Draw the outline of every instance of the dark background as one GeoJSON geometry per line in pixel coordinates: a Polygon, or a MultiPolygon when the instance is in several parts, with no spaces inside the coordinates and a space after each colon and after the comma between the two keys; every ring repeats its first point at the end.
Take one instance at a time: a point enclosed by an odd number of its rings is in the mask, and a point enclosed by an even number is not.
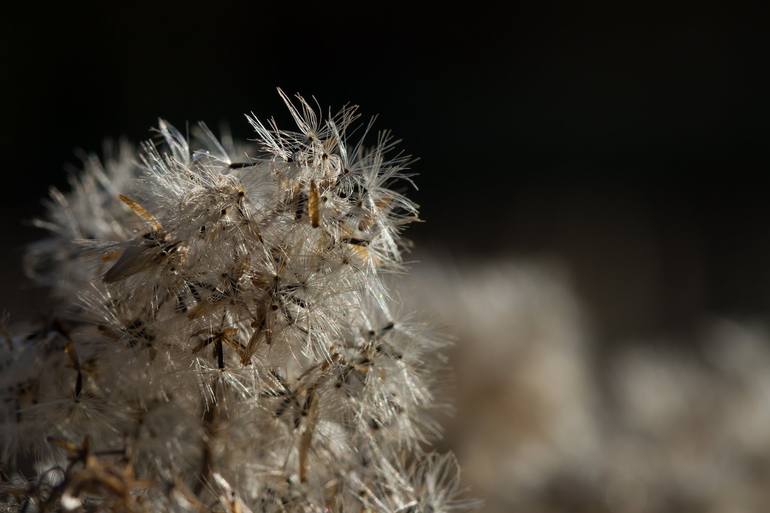
{"type": "Polygon", "coordinates": [[[473,4],[416,13],[415,8],[378,3],[350,9],[327,3],[314,10],[291,4],[284,10],[220,1],[204,4],[76,7],[30,4],[16,12],[4,11],[0,37],[2,120],[0,135],[2,154],[0,306],[18,317],[38,311],[42,295],[21,280],[21,246],[41,235],[22,222],[42,213],[40,202],[50,185],[66,186],[65,165],[78,165],[75,148],[98,151],[104,138],[144,139],[160,115],[177,125],[203,120],[213,126],[226,121],[237,135],[250,136],[242,113],[251,111],[263,117],[274,115],[288,127],[288,116],[273,88],[315,96],[324,106],[355,102],[406,141],[404,147],[420,158],[417,198],[427,221],[410,232],[422,249],[451,259],[558,257],[571,271],[579,294],[591,309],[598,336],[610,339],[627,332],[689,331],[704,315],[765,316],[770,312],[770,205],[765,184],[769,114],[764,37],[769,20],[768,13],[704,5],[674,8],[640,3],[619,8],[552,6],[536,1],[503,11],[473,4]]]}

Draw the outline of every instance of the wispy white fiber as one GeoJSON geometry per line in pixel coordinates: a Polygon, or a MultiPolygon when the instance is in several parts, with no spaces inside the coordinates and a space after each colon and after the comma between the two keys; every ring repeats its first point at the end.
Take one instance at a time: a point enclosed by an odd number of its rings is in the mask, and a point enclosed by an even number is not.
{"type": "Polygon", "coordinates": [[[252,115],[246,117],[256,133],[255,145],[220,142],[204,124],[193,130],[192,140],[161,119],[153,139],[135,149],[125,143],[101,161],[90,157],[66,194],[52,189],[46,217],[36,222],[50,234],[31,247],[25,263],[29,274],[50,287],[62,308],[47,324],[8,336],[0,351],[0,511],[114,511],[339,512],[454,511],[473,505],[460,499],[457,466],[451,457],[423,453],[437,429],[429,414],[440,406],[431,393],[445,343],[409,317],[400,317],[383,276],[403,271],[404,227],[418,219],[418,207],[402,193],[413,185],[408,170],[412,158],[396,150],[396,141],[385,131],[370,149],[361,144],[372,124],[356,132],[357,108],[349,105],[329,118],[298,95],[294,100],[280,92],[299,130],[285,131],[252,115]]]}

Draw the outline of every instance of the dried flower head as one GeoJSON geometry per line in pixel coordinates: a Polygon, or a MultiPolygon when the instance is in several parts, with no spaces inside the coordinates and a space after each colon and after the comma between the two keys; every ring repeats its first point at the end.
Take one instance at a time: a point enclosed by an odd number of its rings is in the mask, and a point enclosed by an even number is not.
{"type": "Polygon", "coordinates": [[[31,275],[50,286],[63,307],[52,322],[25,336],[9,336],[0,361],[0,453],[7,504],[26,510],[341,512],[449,511],[472,506],[460,499],[454,460],[424,453],[426,443],[438,430],[429,412],[439,406],[433,387],[444,342],[407,317],[400,317],[383,276],[403,269],[403,227],[419,218],[417,206],[395,189],[410,182],[410,156],[395,151],[396,142],[388,132],[378,134],[374,148],[362,146],[371,123],[356,136],[357,108],[349,106],[325,118],[300,96],[295,103],[281,92],[299,131],[286,131],[247,115],[258,137],[254,147],[219,140],[201,123],[190,140],[161,120],[155,142],[145,142],[138,151],[124,144],[103,163],[91,158],[67,195],[53,189],[46,219],[37,222],[51,235],[31,248],[26,263],[31,275]],[[32,457],[44,463],[33,477],[24,464],[32,457]]]}

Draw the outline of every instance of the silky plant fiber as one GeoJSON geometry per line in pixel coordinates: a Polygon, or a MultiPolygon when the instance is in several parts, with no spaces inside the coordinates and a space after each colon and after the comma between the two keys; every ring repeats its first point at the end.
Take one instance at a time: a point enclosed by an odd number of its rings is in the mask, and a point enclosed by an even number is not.
{"type": "Polygon", "coordinates": [[[435,414],[446,406],[437,392],[445,374],[442,352],[448,343],[403,307],[387,281],[405,272],[403,228],[418,219],[418,207],[400,192],[413,185],[408,168],[414,159],[399,150],[390,132],[372,133],[372,123],[359,124],[357,107],[348,106],[329,116],[299,96],[292,100],[279,90],[298,128],[292,132],[248,114],[256,139],[242,143],[216,136],[201,123],[187,135],[161,120],[151,139],[136,149],[125,142],[85,161],[83,172],[71,178],[70,192],[51,191],[46,215],[35,223],[49,234],[30,247],[24,262],[29,275],[50,289],[58,310],[47,321],[32,325],[4,324],[0,354],[0,511],[223,512],[386,512],[435,513],[473,509],[477,504],[464,498],[454,456],[430,452],[430,441],[440,434],[435,414]]]}

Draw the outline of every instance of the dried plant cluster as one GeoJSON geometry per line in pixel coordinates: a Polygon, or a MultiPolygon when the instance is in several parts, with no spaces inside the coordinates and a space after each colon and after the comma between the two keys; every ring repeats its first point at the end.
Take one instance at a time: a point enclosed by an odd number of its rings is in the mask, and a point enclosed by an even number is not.
{"type": "Polygon", "coordinates": [[[770,328],[764,319],[704,317],[701,326],[690,332],[659,333],[653,338],[630,331],[606,342],[597,336],[588,306],[575,291],[568,271],[559,260],[507,260],[445,262],[422,260],[402,296],[447,322],[458,340],[453,356],[459,362],[453,379],[458,389],[456,417],[447,434],[462,464],[464,480],[484,498],[484,513],[725,513],[770,511],[767,482],[770,477],[770,409],[766,408],[770,389],[770,328]]]}
{"type": "Polygon", "coordinates": [[[38,222],[51,236],[31,247],[27,261],[30,274],[50,287],[65,311],[38,329],[6,334],[0,361],[0,456],[2,463],[1,511],[44,511],[407,512],[443,512],[472,506],[461,498],[454,458],[424,451],[437,428],[429,413],[439,405],[433,394],[445,343],[400,309],[384,283],[385,276],[403,270],[403,227],[419,218],[416,205],[393,188],[409,183],[410,157],[395,150],[396,143],[388,133],[379,133],[371,150],[361,145],[372,124],[356,127],[357,109],[350,106],[325,119],[300,96],[294,103],[281,92],[299,131],[285,131],[247,115],[258,137],[253,147],[217,139],[201,124],[191,140],[161,120],[156,141],[143,144],[138,152],[125,144],[101,161],[90,159],[68,194],[52,191],[46,219],[38,222]]]}

